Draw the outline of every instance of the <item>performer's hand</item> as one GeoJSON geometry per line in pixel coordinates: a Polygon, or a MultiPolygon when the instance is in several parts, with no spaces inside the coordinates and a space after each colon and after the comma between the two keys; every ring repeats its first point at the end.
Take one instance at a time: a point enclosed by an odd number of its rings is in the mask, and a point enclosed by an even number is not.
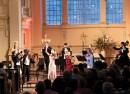
{"type": "Polygon", "coordinates": [[[47,52],[46,52],[48,56],[51,55],[47,52]]]}

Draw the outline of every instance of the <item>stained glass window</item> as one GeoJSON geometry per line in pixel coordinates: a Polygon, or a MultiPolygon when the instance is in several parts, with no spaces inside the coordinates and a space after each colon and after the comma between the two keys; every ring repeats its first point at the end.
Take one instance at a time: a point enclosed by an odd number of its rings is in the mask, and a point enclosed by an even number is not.
{"type": "Polygon", "coordinates": [[[119,24],[123,22],[123,0],[106,0],[106,20],[107,24],[119,24]]]}
{"type": "Polygon", "coordinates": [[[46,0],[46,21],[47,25],[61,25],[62,21],[62,0],[46,0]]]}
{"type": "Polygon", "coordinates": [[[99,24],[100,22],[100,0],[68,0],[68,23],[71,24],[99,24]]]}

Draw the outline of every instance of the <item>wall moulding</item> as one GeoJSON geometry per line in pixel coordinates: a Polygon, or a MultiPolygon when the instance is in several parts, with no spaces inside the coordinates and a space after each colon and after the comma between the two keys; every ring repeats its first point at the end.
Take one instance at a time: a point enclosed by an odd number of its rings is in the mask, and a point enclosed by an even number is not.
{"type": "Polygon", "coordinates": [[[80,29],[93,28],[126,28],[126,25],[125,24],[115,25],[117,24],[113,25],[115,24],[111,25],[105,25],[100,24],[96,25],[73,25],[59,26],[52,26],[54,27],[50,26],[46,26],[46,28],[51,30],[52,29],[62,29],[60,28],[65,29],[80,29]]]}
{"type": "Polygon", "coordinates": [[[0,32],[4,31],[4,25],[0,25],[0,32]]]}
{"type": "MultiPolygon", "coordinates": [[[[51,45],[52,47],[57,48],[62,48],[64,46],[62,45],[51,45]]],[[[42,45],[35,45],[37,46],[32,46],[32,48],[36,48],[37,49],[42,48],[42,45]]],[[[82,45],[70,45],[70,47],[82,47],[82,45]]],[[[89,47],[89,45],[84,46],[87,47],[89,47]]],[[[93,47],[94,47],[94,46],[93,45],[93,47]]]]}
{"type": "Polygon", "coordinates": [[[8,38],[8,23],[7,25],[6,21],[1,21],[0,19],[0,32],[4,32],[6,38],[7,36],[8,38]]]}
{"type": "Polygon", "coordinates": [[[1,16],[0,14],[0,21],[3,20],[8,20],[9,17],[7,16],[1,16]]]}

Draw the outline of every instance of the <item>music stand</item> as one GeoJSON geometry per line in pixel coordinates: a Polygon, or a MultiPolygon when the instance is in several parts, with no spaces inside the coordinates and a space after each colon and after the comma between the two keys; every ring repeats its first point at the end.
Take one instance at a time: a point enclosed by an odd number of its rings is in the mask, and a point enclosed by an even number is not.
{"type": "Polygon", "coordinates": [[[105,57],[101,54],[99,54],[99,57],[103,60],[105,60],[105,57]]]}
{"type": "Polygon", "coordinates": [[[85,57],[85,56],[78,55],[76,56],[79,62],[80,61],[84,61],[82,62],[87,61],[85,57]]]}

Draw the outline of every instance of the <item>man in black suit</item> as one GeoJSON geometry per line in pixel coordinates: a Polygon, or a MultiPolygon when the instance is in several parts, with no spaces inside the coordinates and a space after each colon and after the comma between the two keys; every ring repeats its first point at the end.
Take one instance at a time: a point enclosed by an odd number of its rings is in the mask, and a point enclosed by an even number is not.
{"type": "Polygon", "coordinates": [[[62,56],[60,57],[62,58],[61,63],[61,68],[60,68],[62,72],[64,71],[66,64],[66,60],[65,55],[66,51],[70,52],[71,51],[68,45],[68,43],[64,43],[64,46],[61,51],[62,56]]]}
{"type": "Polygon", "coordinates": [[[49,46],[49,42],[46,42],[44,47],[42,49],[42,53],[44,57],[44,59],[46,66],[46,71],[48,74],[48,68],[50,60],[49,61],[49,56],[51,53],[51,47],[49,46]]]}
{"type": "Polygon", "coordinates": [[[119,63],[121,66],[127,64],[129,64],[129,56],[128,58],[129,49],[125,46],[127,46],[125,42],[121,42],[121,47],[118,48],[114,47],[114,49],[119,51],[119,52],[116,57],[118,59],[119,59],[120,62],[119,63]]]}
{"type": "Polygon", "coordinates": [[[30,51],[28,49],[24,49],[23,63],[23,82],[25,82],[25,78],[27,77],[27,81],[29,81],[30,75],[30,60],[31,56],[30,55],[30,51]]]}

